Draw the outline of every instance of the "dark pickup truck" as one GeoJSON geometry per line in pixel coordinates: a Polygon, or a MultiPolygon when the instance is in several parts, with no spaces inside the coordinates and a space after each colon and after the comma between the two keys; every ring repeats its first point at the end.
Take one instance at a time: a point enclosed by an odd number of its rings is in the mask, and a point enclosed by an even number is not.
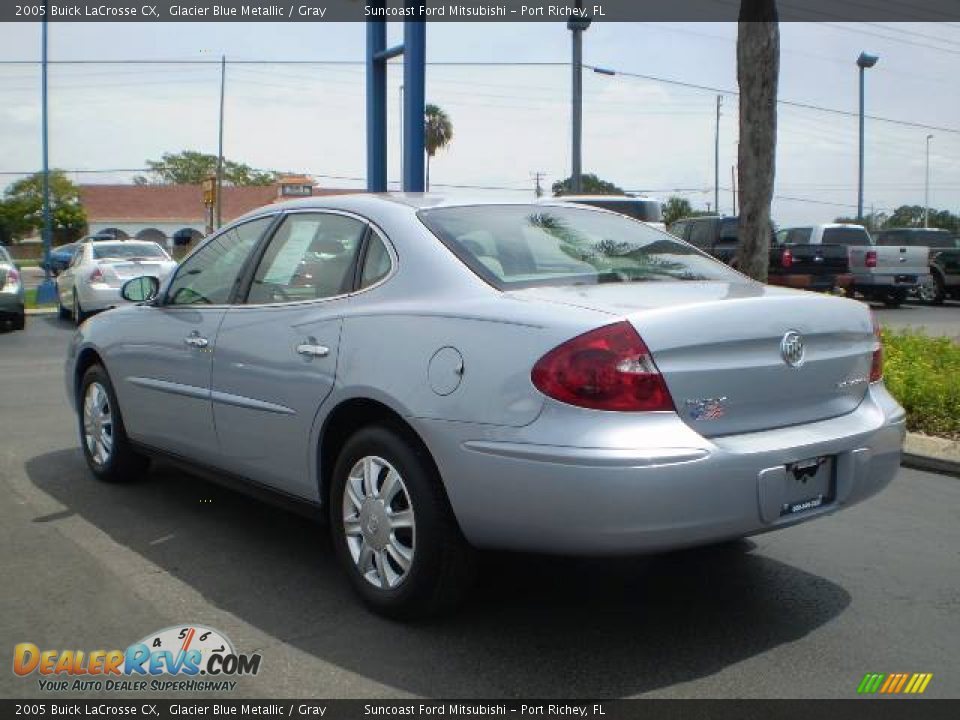
{"type": "Polygon", "coordinates": [[[930,277],[917,288],[917,294],[920,300],[929,304],[941,304],[947,297],[960,299],[960,239],[945,230],[921,228],[895,228],[881,231],[877,236],[877,245],[882,246],[892,245],[913,247],[924,246],[929,248],[930,277]]]}
{"type": "MultiPolygon", "coordinates": [[[[846,246],[822,245],[815,246],[790,243],[789,233],[774,233],[771,227],[771,244],[769,256],[768,280],[770,284],[820,291],[830,291],[847,287],[852,279],[849,273],[848,256],[846,246]]],[[[669,229],[671,233],[735,268],[738,246],[738,217],[703,216],[694,218],[685,218],[672,223],[669,229]]]]}

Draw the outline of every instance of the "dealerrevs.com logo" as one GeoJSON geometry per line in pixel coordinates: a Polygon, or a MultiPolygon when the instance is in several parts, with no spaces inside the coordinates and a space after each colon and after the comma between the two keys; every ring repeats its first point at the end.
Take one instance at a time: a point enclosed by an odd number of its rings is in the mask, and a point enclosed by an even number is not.
{"type": "Polygon", "coordinates": [[[260,670],[261,654],[238,654],[227,637],[215,629],[199,625],[183,625],[169,627],[151,634],[122,650],[74,650],[40,649],[36,644],[27,642],[17,644],[14,649],[13,670],[16,675],[26,677],[37,673],[39,690],[51,692],[72,691],[100,691],[115,692],[138,691],[232,691],[238,683],[231,678],[242,676],[255,676],[260,670]]]}

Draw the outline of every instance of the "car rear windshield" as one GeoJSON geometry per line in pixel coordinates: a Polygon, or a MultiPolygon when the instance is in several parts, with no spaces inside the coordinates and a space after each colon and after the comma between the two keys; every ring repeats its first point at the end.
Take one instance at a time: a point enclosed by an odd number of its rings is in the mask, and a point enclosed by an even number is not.
{"type": "Polygon", "coordinates": [[[743,277],[689,245],[644,224],[620,215],[598,212],[588,208],[567,208],[539,205],[485,205],[426,209],[418,215],[434,234],[473,271],[493,286],[503,290],[540,286],[646,281],[741,281],[743,277]]]}
{"type": "Polygon", "coordinates": [[[106,243],[98,242],[93,245],[93,259],[132,259],[136,258],[167,259],[165,251],[158,245],[154,243],[106,243]]]}
{"type": "Polygon", "coordinates": [[[822,241],[823,244],[834,244],[852,246],[861,246],[873,244],[869,234],[865,229],[858,227],[850,228],[825,228],[823,232],[822,241]]]}
{"type": "Polygon", "coordinates": [[[573,202],[613,211],[646,222],[662,222],[662,213],[660,203],[655,200],[649,200],[633,199],[629,200],[593,199],[581,199],[573,202]]]}

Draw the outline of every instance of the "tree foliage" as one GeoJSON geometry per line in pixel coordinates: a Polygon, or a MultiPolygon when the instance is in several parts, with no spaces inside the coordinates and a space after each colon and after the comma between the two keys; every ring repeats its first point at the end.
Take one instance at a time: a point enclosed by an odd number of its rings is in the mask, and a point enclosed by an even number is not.
{"type": "Polygon", "coordinates": [[[425,132],[426,170],[426,190],[429,191],[430,185],[430,161],[435,155],[437,151],[446,147],[453,140],[453,129],[452,122],[446,112],[435,104],[426,104],[424,112],[425,132]]]}
{"type": "MultiPolygon", "coordinates": [[[[600,179],[596,174],[581,174],[581,194],[590,195],[625,195],[625,191],[613,183],[600,179]]],[[[558,196],[572,194],[572,177],[567,178],[553,183],[552,188],[553,195],[558,196]]]]}
{"type": "MultiPolygon", "coordinates": [[[[916,205],[901,205],[891,213],[877,212],[865,214],[862,220],[844,217],[836,218],[835,222],[862,224],[869,232],[877,232],[884,229],[903,228],[918,228],[923,227],[924,207],[916,205]]],[[[960,215],[953,214],[948,210],[940,210],[932,208],[929,211],[928,223],[931,228],[943,229],[955,233],[960,233],[960,215]]]]}
{"type": "MultiPolygon", "coordinates": [[[[190,150],[184,150],[177,153],[164,153],[159,160],[145,160],[146,164],[150,171],[149,175],[141,175],[134,178],[135,183],[141,185],[157,184],[164,185],[178,184],[199,185],[206,179],[216,174],[217,155],[190,150]]],[[[240,186],[266,186],[275,183],[281,174],[277,172],[257,170],[246,164],[225,159],[223,166],[223,181],[225,185],[240,186]]]]}
{"type": "MultiPolygon", "coordinates": [[[[11,239],[20,239],[43,228],[43,173],[39,172],[16,181],[8,187],[0,206],[0,232],[11,239]]],[[[78,187],[61,170],[50,171],[50,200],[53,232],[52,243],[60,244],[74,241],[82,235],[86,226],[86,215],[80,200],[78,187]]]]}
{"type": "Polygon", "coordinates": [[[677,196],[671,196],[663,205],[662,209],[663,217],[663,221],[666,225],[670,225],[680,219],[708,215],[713,213],[701,210],[694,210],[690,202],[685,198],[677,196]]]}

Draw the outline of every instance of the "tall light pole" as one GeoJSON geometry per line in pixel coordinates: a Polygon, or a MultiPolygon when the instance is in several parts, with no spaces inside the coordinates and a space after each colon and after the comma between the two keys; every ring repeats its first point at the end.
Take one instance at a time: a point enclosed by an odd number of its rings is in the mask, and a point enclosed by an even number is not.
{"type": "Polygon", "coordinates": [[[223,171],[224,158],[223,149],[224,115],[225,91],[225,55],[221,56],[221,74],[219,112],[218,151],[216,170],[215,222],[215,227],[218,228],[222,226],[222,205],[223,171]]]}
{"type": "MultiPolygon", "coordinates": [[[[50,255],[52,247],[53,222],[50,195],[48,112],[48,24],[46,19],[49,15],[48,9],[41,26],[42,61],[41,74],[42,154],[42,205],[43,227],[42,233],[44,266],[44,280],[37,289],[37,302],[50,302],[56,299],[56,291],[50,268],[50,255]]],[[[45,2],[45,7],[49,4],[45,2]]]]}
{"type": "Polygon", "coordinates": [[[717,214],[720,214],[719,209],[719,146],[720,124],[722,96],[718,94],[716,98],[716,114],[715,137],[715,176],[714,199],[714,204],[717,214]]]}
{"type": "Polygon", "coordinates": [[[859,69],[859,166],[858,189],[858,206],[857,219],[862,221],[863,217],[864,187],[864,122],[865,118],[864,107],[865,70],[874,66],[880,57],[862,51],[857,60],[857,65],[859,69]]]}
{"type": "Polygon", "coordinates": [[[926,158],[925,181],[924,223],[924,228],[929,228],[929,213],[930,203],[929,196],[930,174],[930,142],[933,137],[932,133],[926,136],[926,158]]]}
{"type": "Polygon", "coordinates": [[[582,38],[582,34],[589,26],[591,21],[578,15],[582,9],[582,0],[577,0],[577,14],[568,19],[567,28],[572,32],[572,108],[571,131],[572,138],[571,159],[571,191],[576,194],[582,192],[582,38]]]}

